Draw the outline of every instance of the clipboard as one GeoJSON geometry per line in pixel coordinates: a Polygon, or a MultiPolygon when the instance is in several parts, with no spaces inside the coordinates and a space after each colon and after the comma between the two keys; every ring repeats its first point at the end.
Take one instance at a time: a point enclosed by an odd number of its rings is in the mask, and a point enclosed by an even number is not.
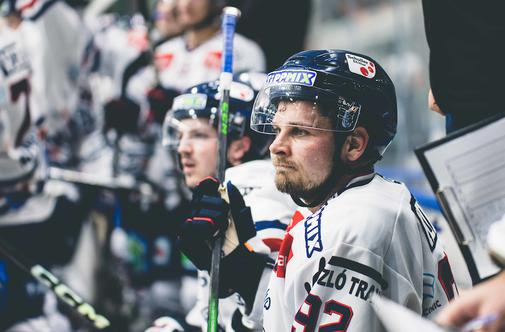
{"type": "Polygon", "coordinates": [[[455,132],[441,139],[415,149],[416,155],[454,235],[457,241],[468,268],[473,284],[477,283],[494,275],[500,271],[499,267],[493,263],[489,256],[486,243],[487,233],[491,224],[496,221],[501,219],[505,212],[505,112],[455,132]]]}

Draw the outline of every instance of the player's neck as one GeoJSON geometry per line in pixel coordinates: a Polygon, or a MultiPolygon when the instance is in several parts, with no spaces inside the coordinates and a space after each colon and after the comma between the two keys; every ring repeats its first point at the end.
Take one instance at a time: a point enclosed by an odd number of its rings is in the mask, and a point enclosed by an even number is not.
{"type": "Polygon", "coordinates": [[[191,50],[196,48],[214,36],[221,28],[217,25],[210,25],[203,28],[197,29],[193,29],[186,32],[184,37],[187,49],[191,50]]]}
{"type": "Polygon", "coordinates": [[[18,28],[22,21],[21,17],[19,15],[15,14],[11,14],[6,17],[7,26],[13,30],[19,29],[18,28]]]}
{"type": "MultiPolygon", "coordinates": [[[[307,208],[312,212],[310,213],[314,213],[316,212],[333,196],[337,193],[343,191],[344,189],[351,180],[357,176],[358,175],[355,174],[351,175],[345,175],[339,178],[339,179],[335,184],[328,194],[322,201],[318,206],[307,208]]],[[[309,202],[314,199],[318,199],[316,197],[305,200],[304,198],[304,201],[309,202]]]]}

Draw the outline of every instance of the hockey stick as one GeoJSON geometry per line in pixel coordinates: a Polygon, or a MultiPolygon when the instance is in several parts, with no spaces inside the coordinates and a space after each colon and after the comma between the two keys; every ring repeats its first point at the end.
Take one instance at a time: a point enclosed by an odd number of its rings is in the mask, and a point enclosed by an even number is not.
{"type": "Polygon", "coordinates": [[[145,181],[139,181],[130,176],[105,176],[92,173],[83,172],[60,168],[54,167],[49,167],[48,175],[49,179],[95,187],[98,187],[113,190],[125,190],[136,191],[145,196],[154,200],[157,198],[156,191],[150,183],[145,181]]]}
{"type": "MultiPolygon", "coordinates": [[[[224,41],[222,59],[222,69],[220,77],[220,84],[219,89],[221,93],[221,97],[219,107],[219,120],[218,131],[219,139],[218,150],[217,177],[221,184],[220,190],[222,194],[226,194],[226,190],[223,185],[225,178],[225,173],[227,157],[227,146],[229,115],[229,96],[233,75],[232,71],[233,65],[233,39],[235,31],[236,22],[241,13],[237,8],[231,7],[225,7],[223,11],[222,33],[224,41]]],[[[216,238],[213,244],[211,268],[210,273],[210,282],[208,314],[208,332],[218,332],[218,310],[219,288],[219,276],[222,241],[222,236],[216,238]]]]}
{"type": "Polygon", "coordinates": [[[27,259],[23,257],[18,253],[15,253],[13,248],[8,245],[3,239],[0,239],[0,255],[6,258],[23,271],[29,274],[39,282],[47,287],[61,300],[73,309],[81,317],[95,328],[99,330],[103,330],[110,326],[110,321],[105,317],[96,313],[95,309],[55,276],[41,265],[29,263],[27,259]]]}

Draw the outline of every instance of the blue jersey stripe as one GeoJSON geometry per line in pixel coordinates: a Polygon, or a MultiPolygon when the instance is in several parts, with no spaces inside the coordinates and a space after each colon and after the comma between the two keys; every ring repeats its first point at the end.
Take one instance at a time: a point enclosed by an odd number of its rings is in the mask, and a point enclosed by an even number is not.
{"type": "Polygon", "coordinates": [[[287,225],[282,223],[278,220],[266,220],[264,221],[256,221],[255,223],[255,227],[257,231],[273,228],[284,230],[287,228],[287,225]]]}

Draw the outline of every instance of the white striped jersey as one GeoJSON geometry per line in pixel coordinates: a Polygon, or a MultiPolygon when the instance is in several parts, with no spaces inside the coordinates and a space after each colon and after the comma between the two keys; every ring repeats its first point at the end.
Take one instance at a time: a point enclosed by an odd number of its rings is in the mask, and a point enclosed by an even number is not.
{"type": "MultiPolygon", "coordinates": [[[[159,45],[155,50],[154,59],[159,75],[160,81],[163,87],[175,90],[181,92],[190,87],[200,83],[218,79],[221,72],[221,61],[223,42],[223,34],[219,32],[208,40],[194,49],[188,50],[183,36],[173,38],[159,45]]],[[[263,52],[257,44],[239,34],[235,34],[234,41],[233,72],[237,73],[246,71],[261,72],[265,71],[265,57],[263,52]]]]}
{"type": "Polygon", "coordinates": [[[429,318],[458,293],[448,260],[435,230],[404,184],[387,180],[375,173],[354,178],[343,191],[334,195],[316,212],[305,216],[296,214],[286,233],[273,272],[265,274],[270,280],[262,302],[254,304],[263,306],[263,331],[384,331],[370,305],[371,294],[378,293],[429,318]]]}

